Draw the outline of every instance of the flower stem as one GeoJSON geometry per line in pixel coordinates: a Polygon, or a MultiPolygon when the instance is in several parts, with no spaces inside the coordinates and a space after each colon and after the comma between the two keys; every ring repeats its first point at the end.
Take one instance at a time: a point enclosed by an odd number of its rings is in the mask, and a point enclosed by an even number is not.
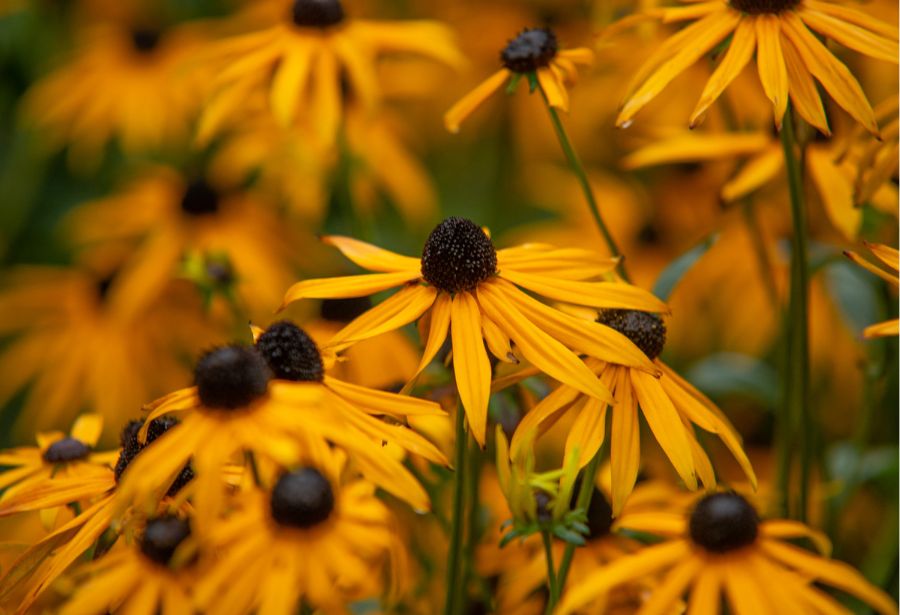
{"type": "Polygon", "coordinates": [[[462,558],[462,553],[464,546],[463,538],[466,476],[467,434],[465,430],[465,412],[461,406],[457,406],[456,427],[456,435],[455,476],[451,525],[451,531],[448,560],[446,590],[447,592],[444,611],[445,615],[456,615],[460,610],[463,601],[464,574],[462,558]]]}
{"type": "Polygon", "coordinates": [[[560,589],[558,584],[554,566],[552,548],[552,539],[549,532],[545,530],[541,532],[546,560],[548,581],[550,595],[549,602],[555,605],[558,602],[560,594],[560,589]]]}
{"type": "Polygon", "coordinates": [[[616,267],[618,274],[626,281],[630,281],[621,258],[621,253],[612,235],[604,221],[592,188],[582,163],[570,140],[563,124],[556,109],[550,104],[545,92],[540,88],[559,142],[571,168],[577,178],[590,211],[611,255],[620,259],[616,267]]]}
{"type": "MultiPolygon", "coordinates": [[[[582,472],[581,482],[576,502],[576,508],[587,511],[593,495],[596,476],[600,463],[605,451],[606,443],[603,444],[582,472]]],[[[576,545],[572,543],[567,543],[564,550],[556,576],[556,584],[558,588],[558,594],[554,597],[552,592],[545,611],[547,615],[552,613],[565,587],[567,577],[574,555],[576,545]]]]}
{"type": "Polygon", "coordinates": [[[795,517],[804,521],[807,513],[813,436],[809,400],[808,291],[808,264],[807,225],[801,171],[791,113],[789,107],[781,132],[781,138],[788,180],[793,226],[789,299],[786,324],[787,344],[786,360],[784,366],[784,405],[782,409],[780,422],[779,481],[783,503],[789,502],[790,485],[791,455],[793,447],[797,445],[800,458],[800,482],[795,517]]]}

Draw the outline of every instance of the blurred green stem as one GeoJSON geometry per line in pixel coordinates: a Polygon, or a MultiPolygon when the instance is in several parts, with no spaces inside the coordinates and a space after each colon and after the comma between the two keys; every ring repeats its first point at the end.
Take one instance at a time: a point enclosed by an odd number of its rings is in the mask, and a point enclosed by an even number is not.
{"type": "Polygon", "coordinates": [[[552,545],[552,538],[549,531],[545,530],[541,532],[546,561],[549,591],[549,603],[554,605],[558,602],[560,594],[560,589],[558,583],[553,560],[552,545]]]}
{"type": "Polygon", "coordinates": [[[781,409],[779,425],[780,430],[778,476],[782,502],[793,516],[804,522],[807,515],[811,460],[812,424],[809,403],[808,290],[808,264],[807,225],[801,171],[790,106],[780,133],[788,181],[793,225],[789,300],[786,319],[787,353],[783,371],[784,403],[781,409]],[[790,489],[791,453],[796,444],[800,459],[800,482],[796,509],[788,506],[790,489]]]}
{"type": "Polygon", "coordinates": [[[587,174],[572,144],[556,109],[551,106],[545,92],[539,87],[561,147],[573,172],[576,176],[595,222],[612,256],[620,259],[616,267],[618,274],[626,281],[630,281],[621,258],[621,253],[611,233],[605,223],[602,216],[587,174]]]}
{"type": "Polygon", "coordinates": [[[465,428],[465,413],[461,405],[457,405],[456,426],[456,435],[455,476],[451,522],[451,532],[448,559],[446,588],[447,592],[444,611],[445,615],[455,615],[459,612],[464,600],[462,595],[464,586],[464,568],[462,560],[463,545],[464,512],[466,477],[467,435],[465,428]]]}

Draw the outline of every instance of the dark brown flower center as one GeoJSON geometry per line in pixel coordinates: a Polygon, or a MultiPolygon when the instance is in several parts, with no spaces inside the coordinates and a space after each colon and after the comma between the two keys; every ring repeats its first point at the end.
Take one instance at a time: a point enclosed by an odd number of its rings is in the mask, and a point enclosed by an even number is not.
{"type": "Polygon", "coordinates": [[[421,272],[426,281],[441,290],[452,293],[474,289],[480,283],[497,273],[497,260],[496,251],[490,239],[483,230],[470,220],[456,217],[449,217],[442,222],[432,231],[425,244],[421,261],[421,272]]]}
{"type": "Polygon", "coordinates": [[[44,461],[51,463],[64,463],[84,459],[90,454],[91,448],[86,444],[80,440],[70,437],[66,437],[53,443],[44,451],[43,456],[44,461]]]}
{"type": "Polygon", "coordinates": [[[655,314],[635,310],[613,309],[604,309],[599,314],[597,322],[610,327],[627,337],[651,359],[655,359],[662,351],[665,345],[666,337],[666,327],[661,317],[655,314]]]}
{"type": "Polygon", "coordinates": [[[271,373],[264,359],[255,348],[237,345],[218,348],[207,353],[198,362],[195,369],[195,382],[199,399],[204,406],[214,409],[233,410],[243,408],[266,393],[271,373]]]}
{"type": "Polygon", "coordinates": [[[547,66],[556,55],[558,50],[558,43],[554,32],[548,28],[525,29],[513,39],[509,41],[507,45],[501,53],[501,59],[505,67],[512,71],[519,73],[527,73],[535,71],[539,68],[547,66]]]}
{"type": "Polygon", "coordinates": [[[753,15],[760,14],[778,14],[784,11],[795,8],[800,2],[800,0],[729,0],[731,7],[742,12],[753,15]]]}
{"type": "Polygon", "coordinates": [[[140,541],[141,552],[152,561],[163,566],[167,566],[179,545],[191,534],[190,526],[187,521],[170,515],[166,515],[148,521],[143,535],[140,541]]]}
{"type": "Polygon", "coordinates": [[[593,540],[601,538],[609,534],[611,530],[613,522],[612,510],[610,505],[603,493],[595,487],[593,493],[587,512],[587,524],[590,530],[589,538],[593,540]]]}
{"type": "Polygon", "coordinates": [[[292,18],[295,25],[303,27],[314,27],[323,28],[335,25],[341,22],[345,17],[341,1],[337,0],[295,0],[292,9],[292,18]]]}
{"type": "Polygon", "coordinates": [[[334,507],[334,494],[329,480],[315,468],[302,468],[285,474],[280,477],[272,491],[270,501],[271,513],[274,520],[281,525],[304,529],[312,527],[326,520],[330,515],[334,507]]]}
{"type": "Polygon", "coordinates": [[[759,521],[756,510],[746,499],[735,493],[717,493],[705,497],[697,504],[690,517],[689,530],[692,541],[708,551],[715,553],[723,553],[741,548],[754,543],[757,537],[759,521]]]}
{"type": "Polygon", "coordinates": [[[149,54],[157,48],[161,38],[161,32],[156,29],[143,27],[132,30],[131,35],[132,43],[135,50],[143,54],[149,54]]]}
{"type": "MultiPolygon", "coordinates": [[[[142,444],[138,438],[138,433],[145,420],[131,420],[123,429],[120,435],[120,442],[122,449],[114,469],[115,481],[119,482],[123,474],[135,457],[147,446],[180,422],[175,417],[165,416],[152,420],[148,429],[146,441],[142,444]]],[[[184,466],[167,491],[167,496],[174,496],[194,478],[193,466],[189,463],[184,466]]]]}
{"type": "Polygon", "coordinates": [[[220,202],[220,197],[217,191],[205,180],[199,179],[191,182],[186,188],[182,197],[181,206],[182,211],[187,214],[193,216],[200,216],[213,214],[218,211],[220,202]]]}
{"type": "Polygon", "coordinates": [[[291,322],[286,320],[272,324],[257,340],[256,347],[276,379],[307,382],[321,381],[325,375],[321,355],[313,339],[303,330],[291,322]]]}

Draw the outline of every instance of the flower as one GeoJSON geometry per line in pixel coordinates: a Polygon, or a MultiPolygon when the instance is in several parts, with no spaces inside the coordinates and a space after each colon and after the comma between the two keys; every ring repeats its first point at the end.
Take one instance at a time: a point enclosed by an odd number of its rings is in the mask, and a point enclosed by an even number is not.
{"type": "MultiPolygon", "coordinates": [[[[896,288],[900,285],[900,279],[897,272],[900,268],[900,254],[897,249],[881,244],[873,244],[865,242],[866,247],[879,261],[893,271],[892,273],[874,265],[853,252],[845,251],[844,254],[852,261],[896,288]]],[[[900,332],[900,319],[894,319],[866,327],[863,333],[866,338],[884,337],[896,337],[900,332]]]]}
{"type": "Polygon", "coordinates": [[[512,348],[541,371],[597,399],[612,401],[610,393],[572,350],[657,372],[647,358],[624,336],[610,328],[575,318],[537,301],[518,289],[517,285],[554,300],[598,307],[617,307],[665,311],[667,306],[648,293],[618,281],[590,281],[610,273],[616,262],[582,249],[557,249],[544,244],[531,244],[497,251],[488,235],[470,220],[450,216],[437,226],[427,239],[421,259],[400,255],[347,237],[329,236],[323,240],[339,249],[347,258],[376,274],[299,281],[286,292],[283,306],[303,298],[340,298],[361,297],[402,285],[401,291],[352,321],[325,346],[336,353],[356,342],[403,326],[427,314],[428,321],[420,326],[428,334],[418,372],[430,363],[450,334],[453,349],[456,384],[474,437],[482,446],[485,441],[491,368],[484,344],[499,361],[518,362],[512,348]]]}
{"type": "Polygon", "coordinates": [[[664,23],[695,21],[664,42],[634,76],[616,122],[621,127],[627,127],[639,111],[676,77],[731,34],[731,39],[717,67],[707,83],[690,119],[692,127],[700,122],[707,110],[749,62],[756,50],[756,64],[765,94],[772,103],[775,125],[780,128],[790,98],[798,114],[825,134],[829,132],[827,119],[813,77],[817,80],[836,102],[871,133],[878,135],[878,127],[874,113],[856,79],[847,67],[836,58],[811,30],[870,57],[897,64],[897,28],[851,8],[818,0],[714,0],[686,6],[654,9],[652,14],[661,18],[664,23]]]}
{"type": "Polygon", "coordinates": [[[593,62],[593,52],[586,48],[559,50],[555,33],[550,28],[535,28],[524,30],[508,43],[500,55],[504,67],[492,75],[454,105],[444,116],[444,122],[448,131],[455,133],[459,131],[460,124],[505,83],[509,82],[508,91],[513,91],[522,75],[528,76],[532,92],[538,85],[552,107],[568,111],[569,101],[566,87],[577,80],[577,65],[590,66],[593,62]]]}
{"type": "Polygon", "coordinates": [[[214,526],[210,534],[211,545],[222,553],[212,570],[195,584],[196,604],[202,612],[222,612],[226,605],[229,613],[270,612],[295,612],[301,600],[329,612],[335,611],[352,599],[371,595],[381,588],[381,574],[393,541],[390,512],[376,496],[372,483],[346,476],[344,471],[345,458],[339,451],[326,451],[317,458],[281,475],[270,489],[256,489],[242,495],[238,510],[214,526]]]}
{"type": "MultiPolygon", "coordinates": [[[[610,459],[612,470],[612,502],[614,515],[618,515],[635,484],[640,466],[639,408],[655,438],[686,485],[692,490],[698,487],[698,478],[708,489],[717,483],[708,456],[693,433],[695,426],[720,437],[755,487],[756,477],[742,446],[740,436],[721,411],[707,398],[657,358],[665,345],[666,327],[659,315],[634,310],[608,309],[600,311],[598,321],[620,332],[634,342],[661,373],[659,378],[635,368],[590,358],[585,362],[614,395],[616,402],[611,408],[610,459]]],[[[586,465],[597,452],[606,437],[606,404],[583,393],[567,383],[563,383],[525,415],[512,438],[511,453],[514,459],[528,452],[530,440],[547,429],[565,412],[578,413],[566,438],[566,456],[578,452],[578,467],[586,465]]]]}
{"type": "Polygon", "coordinates": [[[91,165],[97,161],[105,144],[115,137],[126,152],[131,153],[177,146],[187,141],[192,120],[204,95],[205,79],[187,67],[186,61],[196,52],[201,39],[195,30],[183,27],[162,30],[156,27],[109,22],[95,24],[79,33],[81,40],[75,55],[68,63],[35,85],[22,102],[30,120],[48,129],[52,141],[59,144],[71,143],[70,160],[74,166],[91,165]]]}
{"type": "Polygon", "coordinates": [[[72,575],[77,581],[77,589],[59,610],[60,615],[101,615],[113,610],[127,611],[140,608],[163,615],[190,613],[190,592],[193,576],[187,568],[174,565],[188,545],[191,533],[189,520],[168,513],[147,520],[138,539],[126,545],[119,544],[102,557],[75,570],[72,575]]]}
{"type": "MultiPolygon", "coordinates": [[[[325,146],[332,145],[341,123],[344,100],[355,99],[370,111],[381,97],[376,70],[379,59],[387,54],[402,53],[424,56],[451,66],[459,64],[460,59],[449,30],[441,24],[427,21],[401,22],[383,22],[346,18],[341,0],[277,0],[265,6],[267,27],[245,34],[225,39],[214,46],[213,54],[223,67],[214,80],[215,92],[200,121],[198,139],[205,143],[239,110],[247,97],[258,90],[266,93],[272,115],[283,126],[290,126],[301,115],[325,146]]],[[[251,8],[247,15],[248,21],[253,19],[251,8]]]]}
{"type": "Polygon", "coordinates": [[[182,417],[182,424],[139,456],[124,477],[119,498],[124,502],[155,501],[176,470],[192,459],[197,485],[194,501],[199,527],[208,528],[223,504],[222,467],[237,455],[250,455],[285,467],[294,463],[305,450],[325,447],[329,441],[349,451],[362,470],[376,484],[422,511],[430,508],[427,493],[401,463],[380,451],[382,441],[393,442],[436,463],[446,464],[446,458],[434,445],[403,426],[389,424],[368,414],[382,414],[400,419],[409,414],[444,414],[434,402],[367,389],[325,376],[322,356],[308,335],[289,321],[273,324],[259,336],[255,347],[235,345],[221,347],[205,354],[195,365],[195,386],[172,393],[148,405],[148,421],[176,412],[182,417]]]}
{"type": "Polygon", "coordinates": [[[849,593],[884,614],[896,613],[898,607],[887,594],[867,582],[863,576],[846,564],[821,557],[783,541],[800,538],[810,539],[824,554],[831,548],[826,536],[799,522],[779,519],[760,521],[754,508],[744,497],[732,492],[722,492],[704,496],[690,512],[656,512],[616,523],[616,529],[628,529],[662,537],[662,541],[600,569],[564,594],[556,613],[567,615],[621,583],[659,573],[664,576],[638,613],[667,612],[677,608],[690,586],[689,612],[720,614],[722,597],[726,598],[731,611],[738,613],[772,613],[779,614],[843,612],[843,608],[812,583],[825,584],[849,593]]]}

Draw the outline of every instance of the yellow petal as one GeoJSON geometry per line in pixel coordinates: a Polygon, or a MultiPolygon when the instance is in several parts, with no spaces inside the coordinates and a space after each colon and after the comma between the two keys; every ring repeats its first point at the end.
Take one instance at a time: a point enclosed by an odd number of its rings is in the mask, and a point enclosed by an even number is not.
{"type": "Polygon", "coordinates": [[[453,364],[457,389],[474,437],[480,446],[485,447],[488,402],[490,394],[491,368],[481,335],[481,314],[478,304],[470,292],[459,292],[453,297],[450,310],[451,324],[451,337],[453,349],[453,364]]]}
{"type": "Polygon", "coordinates": [[[783,151],[776,141],[761,153],[747,162],[736,175],[729,180],[722,188],[721,195],[726,202],[732,202],[758,189],[776,177],[783,168],[784,164],[783,151]]]}
{"type": "Polygon", "coordinates": [[[537,78],[550,106],[561,109],[567,112],[569,108],[568,101],[568,95],[564,85],[549,68],[544,67],[537,70],[537,78]]]}
{"type": "Polygon", "coordinates": [[[601,308],[617,308],[639,310],[658,313],[668,313],[669,309],[664,303],[647,291],[622,282],[586,282],[555,279],[550,277],[520,272],[507,269],[499,273],[500,277],[541,295],[558,301],[601,308]]]}
{"type": "Polygon", "coordinates": [[[491,95],[502,86],[511,74],[507,69],[501,69],[492,75],[461,99],[448,110],[444,116],[444,123],[447,130],[452,133],[458,133],[462,122],[470,115],[491,95]]]}
{"type": "Polygon", "coordinates": [[[781,48],[788,75],[790,97],[799,115],[810,124],[826,135],[831,134],[827,119],[818,90],[810,73],[793,43],[788,39],[782,36],[781,41],[781,48]]]}
{"type": "Polygon", "coordinates": [[[728,603],[734,615],[757,615],[761,613],[772,613],[774,609],[769,602],[766,587],[771,583],[771,579],[761,585],[753,574],[748,562],[747,558],[732,558],[724,563],[725,592],[728,598],[728,603]]]}
{"type": "Polygon", "coordinates": [[[833,153],[827,149],[820,147],[809,147],[806,151],[807,168],[824,206],[830,222],[848,239],[852,240],[857,236],[862,220],[862,210],[854,206],[853,197],[853,187],[852,182],[834,162],[832,157],[833,153]]]}
{"type": "Polygon", "coordinates": [[[486,344],[492,355],[503,362],[512,363],[518,363],[518,360],[513,353],[510,339],[489,319],[483,316],[482,321],[482,333],[486,344]]]}
{"type": "Polygon", "coordinates": [[[722,579],[719,567],[711,566],[699,573],[691,592],[688,608],[687,615],[707,615],[720,612],[722,579]]]}
{"type": "Polygon", "coordinates": [[[587,465],[598,451],[605,437],[605,429],[607,405],[593,397],[584,397],[581,409],[576,419],[572,424],[565,444],[564,459],[569,459],[577,450],[578,456],[577,466],[581,468],[587,465]]]}
{"type": "Polygon", "coordinates": [[[432,361],[445,342],[450,324],[451,296],[446,293],[438,293],[430,313],[430,324],[427,341],[418,367],[414,379],[432,361]]]}
{"type": "Polygon", "coordinates": [[[396,272],[421,271],[421,261],[417,258],[400,255],[391,251],[348,237],[331,235],[322,237],[322,242],[338,249],[343,255],[356,264],[370,271],[387,273],[396,272]]]}
{"type": "Polygon", "coordinates": [[[288,304],[301,299],[314,298],[322,299],[329,298],[344,298],[363,297],[395,287],[416,279],[420,277],[420,271],[399,271],[394,273],[372,274],[306,280],[296,283],[288,289],[279,311],[284,309],[288,304]]]}
{"type": "Polygon", "coordinates": [[[726,159],[734,157],[756,154],[765,149],[772,141],[771,136],[762,132],[702,134],[686,132],[671,138],[654,141],[623,158],[622,163],[623,168],[634,169],[663,164],[726,159]]]}
{"type": "Polygon", "coordinates": [[[718,98],[727,87],[740,73],[752,57],[756,44],[756,31],[754,27],[754,18],[748,16],[741,20],[737,25],[727,51],[706,84],[698,102],[690,118],[690,127],[695,127],[705,115],[707,110],[718,98]]]}
{"type": "Polygon", "coordinates": [[[816,547],[822,555],[830,556],[832,549],[831,540],[823,533],[813,529],[798,521],[773,519],[762,522],[760,526],[760,530],[761,534],[767,537],[781,539],[808,538],[816,547]]]}
{"type": "Polygon", "coordinates": [[[900,319],[895,319],[869,326],[864,329],[863,334],[866,339],[870,339],[880,337],[897,337],[900,333],[900,319]]]}
{"type": "Polygon", "coordinates": [[[594,53],[591,49],[584,47],[577,48],[565,49],[558,52],[557,57],[563,58],[584,66],[589,66],[593,64],[595,57],[594,53]]]}
{"type": "Polygon", "coordinates": [[[324,380],[324,384],[343,399],[349,403],[363,408],[371,414],[384,414],[395,417],[414,416],[447,416],[445,412],[438,403],[428,400],[373,389],[345,382],[326,376],[324,380]]]}
{"type": "Polygon", "coordinates": [[[416,320],[431,307],[438,293],[434,287],[419,284],[405,287],[386,300],[357,317],[338,332],[325,344],[326,348],[337,350],[364,339],[368,339],[399,328],[416,320]]]}
{"type": "Polygon", "coordinates": [[[883,244],[864,242],[869,251],[887,266],[896,271],[900,270],[900,252],[896,249],[883,244]]]}
{"type": "Polygon", "coordinates": [[[282,127],[290,126],[298,110],[300,97],[306,87],[311,63],[315,54],[313,49],[304,45],[290,51],[281,61],[275,73],[270,94],[270,102],[273,116],[282,127]]]}
{"type": "Polygon", "coordinates": [[[854,252],[846,251],[843,254],[855,263],[866,270],[894,286],[898,286],[898,280],[897,276],[883,270],[871,263],[867,260],[862,258],[854,252]]]}
{"type": "Polygon", "coordinates": [[[75,422],[71,431],[71,437],[81,441],[91,447],[95,447],[103,429],[103,417],[97,414],[82,414],[75,422]]]}
{"type": "Polygon", "coordinates": [[[664,615],[675,612],[687,587],[695,577],[704,564],[703,560],[697,557],[689,557],[674,566],[672,570],[668,571],[661,582],[653,588],[650,598],[640,608],[641,615],[664,615]]]}
{"type": "Polygon", "coordinates": [[[804,8],[799,11],[800,18],[811,28],[847,47],[873,58],[885,61],[894,64],[898,64],[898,48],[896,39],[892,41],[847,22],[817,11],[804,8]]]}
{"type": "Polygon", "coordinates": [[[879,20],[863,12],[846,6],[819,0],[805,0],[804,5],[811,9],[819,11],[847,23],[856,25],[894,41],[898,40],[898,30],[897,25],[879,20]]]}
{"type": "Polygon", "coordinates": [[[637,406],[627,374],[627,370],[619,369],[616,378],[614,393],[618,404],[611,410],[612,416],[610,448],[612,509],[614,518],[618,516],[622,511],[627,498],[634,488],[640,467],[640,430],[637,406]]]}
{"type": "Polygon", "coordinates": [[[757,62],[758,72],[766,95],[773,104],[775,124],[780,129],[787,106],[789,91],[788,75],[781,47],[781,35],[778,15],[764,14],[756,17],[756,24],[758,43],[757,62]]]}
{"type": "Polygon", "coordinates": [[[534,439],[555,423],[561,413],[565,410],[583,394],[575,388],[567,385],[562,385],[549,394],[524,415],[513,434],[511,445],[511,454],[513,458],[519,458],[522,453],[528,454],[531,450],[522,450],[530,448],[524,445],[534,442],[534,439]]]}

